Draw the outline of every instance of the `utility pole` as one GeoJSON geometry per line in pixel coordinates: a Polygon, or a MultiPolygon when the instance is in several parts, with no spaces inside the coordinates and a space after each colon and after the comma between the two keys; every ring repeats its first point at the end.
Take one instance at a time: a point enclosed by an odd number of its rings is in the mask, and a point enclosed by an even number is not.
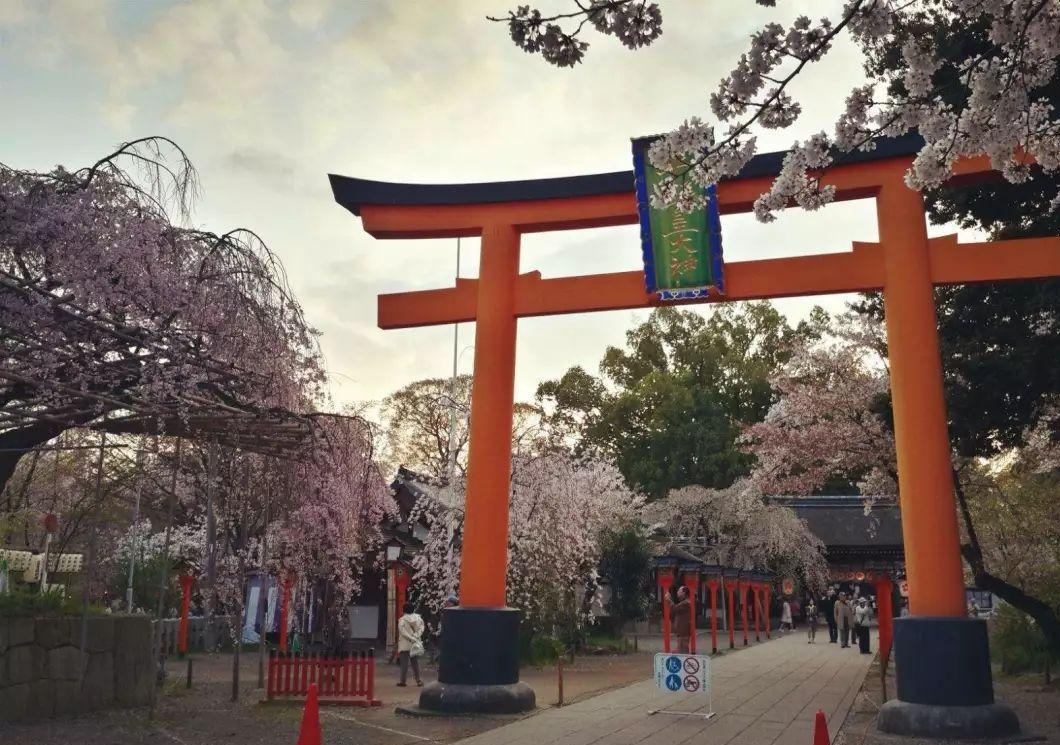
{"type": "Polygon", "coordinates": [[[127,613],[134,613],[133,593],[134,573],[136,557],[139,550],[139,543],[138,528],[143,482],[142,462],[143,456],[142,442],[137,446],[136,461],[137,483],[132,532],[126,593],[127,613]]]}

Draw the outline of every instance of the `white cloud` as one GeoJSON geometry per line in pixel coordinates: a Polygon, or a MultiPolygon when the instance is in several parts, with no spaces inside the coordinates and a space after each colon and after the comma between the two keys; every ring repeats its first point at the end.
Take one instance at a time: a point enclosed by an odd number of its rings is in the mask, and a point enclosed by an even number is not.
{"type": "MultiPolygon", "coordinates": [[[[205,196],[197,219],[216,230],[240,224],[256,229],[282,258],[311,322],[324,331],[323,348],[336,372],[335,393],[350,400],[376,398],[417,377],[445,374],[450,364],[451,328],[383,332],[375,328],[375,293],[403,289],[451,285],[455,241],[373,241],[331,198],[326,172],[411,182],[511,179],[628,169],[630,137],[664,130],[689,115],[706,113],[709,90],[745,48],[748,35],[763,22],[795,9],[767,9],[745,2],[666,3],[663,38],[646,50],[631,52],[612,39],[596,38],[584,65],[560,71],[513,47],[504,27],[484,19],[516,4],[515,0],[363,1],[351,4],[312,0],[285,5],[263,0],[135,6],[71,0],[41,6],[0,0],[0,25],[18,29],[11,50],[0,49],[0,64],[34,65],[35,73],[50,75],[56,91],[70,70],[89,71],[102,92],[87,90],[60,104],[69,119],[95,112],[110,128],[93,143],[100,153],[133,134],[166,133],[178,140],[200,167],[205,196]]],[[[606,344],[619,344],[635,314],[626,312],[523,321],[519,338],[518,392],[526,398],[542,377],[560,374],[571,363],[594,369],[606,344]],[[557,344],[556,338],[579,338],[579,345],[557,344]]],[[[743,219],[726,218],[726,249],[730,259],[840,249],[875,232],[871,214],[842,206],[812,216],[792,215],[767,228],[743,219]]],[[[552,275],[638,268],[639,248],[634,228],[528,236],[522,266],[552,275]]],[[[806,114],[797,132],[768,134],[763,143],[772,150],[829,125],[842,106],[842,93],[861,79],[856,50],[840,45],[829,60],[800,83],[806,114]]],[[[477,271],[476,241],[465,242],[464,275],[477,271]]],[[[834,11],[843,0],[818,0],[817,13],[834,11]]],[[[789,301],[784,307],[803,313],[808,302],[789,301]]],[[[462,367],[470,369],[471,352],[462,357],[462,367]]]]}

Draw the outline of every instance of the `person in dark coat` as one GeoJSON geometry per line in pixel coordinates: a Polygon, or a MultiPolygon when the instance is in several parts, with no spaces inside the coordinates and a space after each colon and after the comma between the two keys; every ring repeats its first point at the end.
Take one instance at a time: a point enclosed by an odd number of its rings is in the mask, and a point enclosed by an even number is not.
{"type": "Polygon", "coordinates": [[[845,648],[849,647],[850,636],[854,621],[854,615],[853,610],[846,598],[846,594],[841,592],[835,604],[834,611],[834,618],[839,631],[841,648],[845,648]]]}
{"type": "Polygon", "coordinates": [[[691,620],[691,604],[687,587],[681,585],[677,591],[677,601],[672,607],[672,619],[674,632],[678,640],[678,654],[690,654],[691,620]]]}
{"type": "Polygon", "coordinates": [[[834,613],[834,609],[836,602],[836,595],[834,589],[829,589],[826,596],[822,598],[819,607],[820,612],[824,617],[828,625],[829,639],[829,643],[836,643],[838,636],[838,629],[834,613]]]}

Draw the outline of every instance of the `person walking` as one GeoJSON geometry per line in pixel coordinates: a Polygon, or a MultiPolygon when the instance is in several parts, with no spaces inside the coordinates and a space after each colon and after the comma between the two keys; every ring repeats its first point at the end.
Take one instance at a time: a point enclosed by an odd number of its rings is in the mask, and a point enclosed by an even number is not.
{"type": "Polygon", "coordinates": [[[805,621],[807,625],[807,631],[808,643],[812,644],[815,643],[816,629],[818,621],[818,608],[811,597],[805,607],[805,621]]]}
{"type": "Polygon", "coordinates": [[[869,641],[869,630],[871,615],[871,611],[866,597],[861,597],[854,612],[854,627],[856,631],[860,653],[865,654],[870,654],[869,641]]]}
{"type": "Polygon", "coordinates": [[[672,608],[673,628],[678,640],[678,654],[690,654],[691,620],[691,604],[689,598],[688,587],[681,585],[677,591],[677,601],[672,608]]]}
{"type": "Polygon", "coordinates": [[[834,619],[839,635],[840,645],[843,649],[849,647],[850,635],[851,628],[853,624],[853,612],[847,600],[846,593],[840,592],[834,606],[834,619]]]}
{"type": "Polygon", "coordinates": [[[399,687],[405,687],[409,665],[411,665],[417,686],[423,685],[420,673],[419,659],[424,653],[422,638],[425,629],[424,622],[421,616],[415,612],[415,606],[410,602],[406,602],[403,608],[403,613],[398,622],[398,643],[400,674],[399,687]]]}
{"type": "Polygon", "coordinates": [[[820,611],[824,616],[828,627],[830,643],[836,643],[838,635],[835,617],[835,611],[836,599],[835,590],[830,588],[827,593],[822,599],[820,603],[820,611]]]}
{"type": "Polygon", "coordinates": [[[793,627],[793,620],[791,604],[786,598],[782,603],[781,622],[781,632],[784,633],[792,631],[793,627]]]}

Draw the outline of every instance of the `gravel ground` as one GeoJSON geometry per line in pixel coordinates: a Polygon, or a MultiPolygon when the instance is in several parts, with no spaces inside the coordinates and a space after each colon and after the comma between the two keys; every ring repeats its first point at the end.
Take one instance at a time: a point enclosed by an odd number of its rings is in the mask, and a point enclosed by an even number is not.
{"type": "MultiPolygon", "coordinates": [[[[194,664],[194,687],[184,688],[184,663],[170,663],[170,680],[164,688],[153,719],[144,711],[110,711],[77,718],[27,725],[0,725],[0,745],[131,745],[173,743],[180,745],[239,745],[296,743],[302,707],[290,704],[260,704],[264,692],[257,688],[257,655],[247,654],[242,657],[240,702],[230,703],[232,658],[231,654],[197,655],[194,664]]],[[[510,717],[476,718],[415,718],[396,715],[395,706],[414,704],[418,696],[417,687],[397,688],[397,666],[379,664],[375,694],[385,702],[382,707],[370,708],[322,706],[321,723],[325,742],[365,745],[393,745],[429,742],[448,743],[510,722],[510,717]]],[[[582,657],[564,668],[565,703],[570,703],[603,691],[647,678],[651,676],[651,654],[582,657]]],[[[556,667],[523,669],[522,677],[537,693],[539,707],[555,705],[558,697],[556,667]]],[[[428,667],[423,678],[433,680],[437,670],[428,667]]]]}
{"type": "MultiPolygon", "coordinates": [[[[1060,690],[1055,686],[1045,686],[1041,676],[1004,677],[995,672],[995,699],[1014,708],[1019,717],[1023,733],[1020,737],[1003,742],[1039,742],[1060,744],[1060,690]]],[[[864,685],[844,724],[833,741],[834,745],[939,745],[937,740],[902,738],[878,734],[875,729],[877,713],[884,700],[878,658],[869,669],[864,685]]],[[[891,698],[894,694],[895,686],[893,667],[888,671],[887,688],[891,698]]],[[[946,741],[946,745],[973,745],[972,741],[946,741]]],[[[982,740],[974,742],[982,745],[982,740]]]]}

